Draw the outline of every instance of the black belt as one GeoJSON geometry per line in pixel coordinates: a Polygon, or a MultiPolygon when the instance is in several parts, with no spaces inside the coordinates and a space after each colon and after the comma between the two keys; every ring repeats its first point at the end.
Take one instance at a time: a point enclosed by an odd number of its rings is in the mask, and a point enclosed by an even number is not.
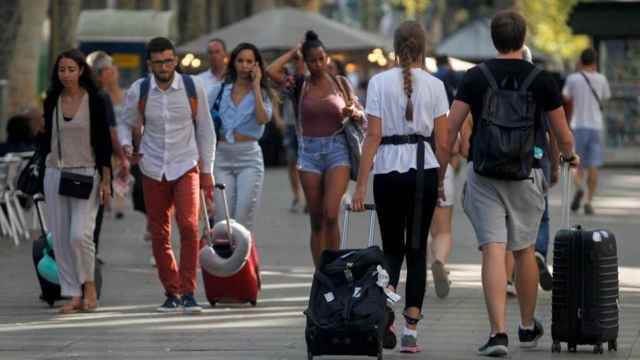
{"type": "Polygon", "coordinates": [[[381,145],[392,145],[413,144],[417,144],[416,165],[416,193],[414,209],[413,228],[413,235],[411,243],[411,249],[419,249],[421,230],[420,232],[422,213],[422,201],[424,197],[424,162],[425,142],[431,143],[432,138],[417,134],[409,134],[407,135],[394,135],[381,137],[381,145]]]}

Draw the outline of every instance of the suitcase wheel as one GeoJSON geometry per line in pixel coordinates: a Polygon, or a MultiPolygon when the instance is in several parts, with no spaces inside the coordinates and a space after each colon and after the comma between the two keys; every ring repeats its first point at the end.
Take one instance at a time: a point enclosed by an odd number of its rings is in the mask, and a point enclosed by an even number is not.
{"type": "Polygon", "coordinates": [[[603,347],[601,343],[594,345],[593,352],[595,354],[602,354],[603,352],[603,347]]]}
{"type": "Polygon", "coordinates": [[[569,343],[568,346],[568,351],[572,353],[578,352],[577,351],[577,345],[574,343],[569,343]]]}
{"type": "Polygon", "coordinates": [[[257,300],[253,300],[249,301],[249,302],[252,307],[256,307],[257,305],[257,300]]]}
{"type": "Polygon", "coordinates": [[[551,347],[552,354],[553,353],[560,353],[561,351],[561,343],[556,341],[554,341],[551,347]]]}
{"type": "Polygon", "coordinates": [[[610,340],[608,343],[608,351],[616,351],[617,353],[617,340],[610,340]]]}
{"type": "Polygon", "coordinates": [[[211,306],[211,307],[215,307],[217,303],[217,301],[212,300],[210,301],[209,302],[211,306]]]}

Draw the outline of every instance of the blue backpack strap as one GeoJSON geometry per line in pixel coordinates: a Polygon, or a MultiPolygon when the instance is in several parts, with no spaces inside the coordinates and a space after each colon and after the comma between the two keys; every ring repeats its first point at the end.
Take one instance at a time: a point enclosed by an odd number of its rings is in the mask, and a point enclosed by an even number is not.
{"type": "Polygon", "coordinates": [[[138,103],[138,110],[142,118],[142,122],[144,126],[145,123],[145,112],[146,104],[150,87],[150,77],[145,77],[141,83],[140,82],[140,87],[138,103]]]}
{"type": "Polygon", "coordinates": [[[193,78],[189,75],[185,74],[181,74],[185,88],[185,89],[191,110],[192,114],[192,119],[195,127],[196,123],[197,109],[198,105],[198,101],[196,89],[195,84],[193,78]]]}
{"type": "Polygon", "coordinates": [[[225,87],[228,84],[224,81],[221,85],[217,95],[210,109],[210,113],[214,124],[214,128],[216,136],[220,139],[222,135],[221,132],[222,124],[222,120],[219,112],[221,104],[222,97],[224,93],[225,87]]]}

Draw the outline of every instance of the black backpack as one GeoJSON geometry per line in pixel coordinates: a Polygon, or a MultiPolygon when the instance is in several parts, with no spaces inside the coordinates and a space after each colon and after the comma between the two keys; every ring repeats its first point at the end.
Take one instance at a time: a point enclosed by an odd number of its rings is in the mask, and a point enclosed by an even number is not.
{"type": "Polygon", "coordinates": [[[495,79],[485,64],[479,64],[479,68],[489,82],[489,87],[484,96],[482,113],[475,126],[472,150],[472,156],[475,172],[481,175],[502,180],[520,180],[529,179],[534,163],[534,151],[541,127],[539,116],[540,112],[533,95],[528,89],[538,75],[542,71],[539,67],[535,67],[517,90],[508,90],[499,88],[495,79]]]}

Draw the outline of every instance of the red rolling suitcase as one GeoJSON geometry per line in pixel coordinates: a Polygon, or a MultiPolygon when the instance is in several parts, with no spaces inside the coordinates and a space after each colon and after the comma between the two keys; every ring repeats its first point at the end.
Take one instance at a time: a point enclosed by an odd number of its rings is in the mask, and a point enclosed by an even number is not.
{"type": "Polygon", "coordinates": [[[569,227],[569,199],[570,186],[568,166],[564,164],[562,178],[563,183],[562,196],[563,215],[562,220],[562,228],[556,235],[554,243],[552,305],[552,352],[561,352],[561,342],[566,342],[569,352],[576,352],[578,345],[594,345],[593,353],[603,353],[603,343],[608,343],[608,350],[617,351],[617,340],[619,328],[619,299],[618,265],[616,240],[613,233],[604,229],[585,230],[579,225],[569,227]]]}
{"type": "MultiPolygon", "coordinates": [[[[255,243],[255,239],[252,233],[251,240],[251,246],[249,256],[243,267],[236,273],[227,277],[216,276],[207,272],[204,268],[201,269],[206,297],[211,306],[215,306],[218,302],[227,303],[249,303],[253,306],[257,306],[257,301],[261,287],[261,281],[259,267],[259,256],[255,243]]],[[[205,237],[201,242],[202,246],[212,246],[216,252],[222,256],[226,256],[233,251],[230,247],[229,241],[225,239],[214,239],[211,241],[205,237]]],[[[230,221],[224,184],[217,184],[214,186],[222,192],[226,222],[230,221]]],[[[207,231],[210,231],[210,226],[206,212],[206,206],[202,206],[205,214],[205,220],[207,231]]]]}

